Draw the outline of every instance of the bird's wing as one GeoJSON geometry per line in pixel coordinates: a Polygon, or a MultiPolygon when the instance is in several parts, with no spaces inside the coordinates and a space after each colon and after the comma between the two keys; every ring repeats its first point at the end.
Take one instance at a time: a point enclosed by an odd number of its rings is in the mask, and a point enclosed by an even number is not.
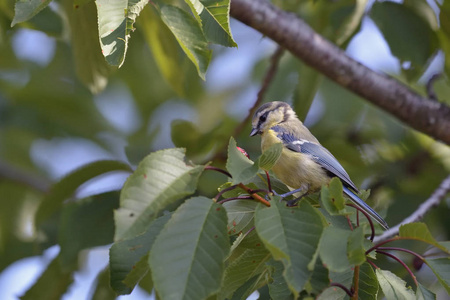
{"type": "Polygon", "coordinates": [[[355,185],[351,180],[348,174],[334,156],[325,148],[319,144],[302,139],[297,138],[293,133],[282,130],[278,128],[273,128],[277,133],[277,134],[287,148],[292,151],[302,153],[308,155],[323,168],[335,176],[339,177],[343,182],[351,188],[358,192],[358,190],[355,185]]]}

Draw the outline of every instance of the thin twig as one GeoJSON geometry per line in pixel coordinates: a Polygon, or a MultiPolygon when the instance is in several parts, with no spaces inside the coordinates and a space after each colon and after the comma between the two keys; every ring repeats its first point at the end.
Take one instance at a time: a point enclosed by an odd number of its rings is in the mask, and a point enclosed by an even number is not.
{"type": "Polygon", "coordinates": [[[421,204],[418,209],[400,223],[386,231],[382,234],[374,238],[374,243],[378,243],[385,240],[389,239],[398,234],[400,226],[406,224],[419,221],[423,218],[426,213],[434,207],[438,206],[446,194],[450,192],[450,175],[443,180],[439,186],[426,201],[421,204]]]}
{"type": "Polygon", "coordinates": [[[237,200],[248,200],[252,199],[252,200],[254,199],[250,196],[241,196],[237,197],[227,198],[217,202],[218,204],[222,204],[230,201],[237,200]]]}
{"type": "Polygon", "coordinates": [[[355,230],[353,228],[353,226],[349,216],[347,215],[346,214],[346,218],[351,231],[355,230]]]}
{"type": "Polygon", "coordinates": [[[262,193],[267,194],[271,193],[271,191],[264,189],[256,189],[252,190],[253,192],[254,193],[262,193]]]}
{"type": "Polygon", "coordinates": [[[363,210],[359,207],[353,204],[350,203],[345,205],[355,208],[358,212],[359,211],[365,216],[369,223],[371,230],[371,235],[370,240],[372,241],[374,240],[375,232],[374,226],[373,222],[371,218],[368,214],[368,213],[363,210]]]}
{"type": "Polygon", "coordinates": [[[261,104],[263,102],[264,96],[270,84],[275,76],[278,66],[279,61],[284,51],[283,47],[278,47],[272,56],[270,60],[270,66],[266,73],[261,87],[257,95],[257,99],[246,117],[236,128],[234,132],[234,137],[237,137],[242,131],[249,121],[250,122],[256,110],[261,104]]]}
{"type": "Polygon", "coordinates": [[[207,165],[209,166],[205,166],[205,170],[211,170],[219,172],[228,176],[228,177],[232,177],[232,175],[227,171],[217,167],[211,166],[207,165]]]}
{"type": "Polygon", "coordinates": [[[372,265],[373,268],[378,269],[380,268],[374,263],[374,262],[369,259],[366,259],[367,262],[372,265]]]}
{"type": "Polygon", "coordinates": [[[360,266],[355,266],[354,269],[353,290],[353,294],[351,297],[351,299],[356,300],[358,300],[359,284],[359,278],[360,270],[360,266]]]}
{"type": "Polygon", "coordinates": [[[361,226],[360,225],[359,212],[359,211],[360,210],[356,210],[356,219],[357,227],[361,226]]]}
{"type": "Polygon", "coordinates": [[[418,282],[415,276],[411,270],[402,260],[395,256],[387,252],[379,250],[376,251],[376,252],[387,256],[390,257],[400,263],[407,271],[410,275],[414,281],[416,285],[417,286],[418,286],[418,282]]]}
{"type": "Polygon", "coordinates": [[[333,286],[341,288],[349,297],[352,297],[353,296],[353,292],[347,288],[343,285],[339,283],[330,283],[330,286],[333,286]]]}
{"type": "Polygon", "coordinates": [[[213,199],[215,201],[217,201],[224,193],[234,189],[237,188],[237,185],[233,185],[231,186],[230,186],[226,188],[221,190],[213,199]]]}
{"type": "Polygon", "coordinates": [[[416,257],[422,261],[424,262],[425,261],[424,257],[423,257],[417,253],[411,250],[403,248],[395,247],[378,247],[377,250],[386,250],[399,251],[408,253],[416,257]]]}
{"type": "Polygon", "coordinates": [[[374,250],[378,249],[381,246],[390,242],[400,240],[410,240],[410,238],[396,236],[396,237],[391,238],[386,240],[384,240],[376,244],[369,249],[365,251],[366,255],[373,251],[374,250]]]}
{"type": "Polygon", "coordinates": [[[264,199],[253,191],[253,190],[241,183],[239,183],[238,186],[242,189],[244,190],[254,199],[269,207],[271,206],[269,202],[268,201],[264,199]]]}
{"type": "Polygon", "coordinates": [[[254,226],[248,230],[245,234],[245,236],[248,236],[251,232],[255,230],[255,226],[254,226]]]}

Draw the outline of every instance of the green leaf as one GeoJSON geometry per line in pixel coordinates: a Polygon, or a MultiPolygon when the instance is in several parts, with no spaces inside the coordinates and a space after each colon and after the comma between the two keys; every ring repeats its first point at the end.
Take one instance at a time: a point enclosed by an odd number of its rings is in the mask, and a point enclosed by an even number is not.
{"type": "Polygon", "coordinates": [[[47,267],[46,269],[34,284],[25,294],[26,295],[20,297],[20,299],[25,300],[57,300],[61,299],[66,292],[68,288],[73,281],[72,273],[67,271],[63,271],[60,266],[58,257],[56,257],[47,267]]]}
{"type": "Polygon", "coordinates": [[[121,192],[120,203],[120,208],[115,211],[115,222],[116,226],[115,241],[123,239],[135,237],[145,231],[154,218],[168,205],[193,193],[196,189],[197,182],[200,175],[203,170],[204,166],[195,166],[185,163],[184,158],[185,150],[177,148],[162,150],[150,154],[139,164],[137,169],[127,180],[121,192]]]}
{"type": "MultiPolygon", "coordinates": [[[[141,279],[139,283],[139,287],[146,291],[148,294],[152,294],[154,290],[153,281],[151,276],[151,272],[147,272],[141,279]]],[[[148,260],[147,262],[147,267],[148,265],[148,260]]]]}
{"type": "Polygon", "coordinates": [[[125,59],[126,54],[131,31],[133,31],[133,25],[137,17],[148,1],[144,0],[121,0],[117,1],[101,0],[96,0],[98,18],[99,38],[102,52],[107,62],[111,65],[121,67],[125,59]]]}
{"type": "Polygon", "coordinates": [[[348,260],[351,265],[359,265],[363,264],[366,260],[364,245],[365,240],[363,227],[358,227],[351,232],[348,238],[347,251],[348,260]]]}
{"type": "MultiPolygon", "coordinates": [[[[25,187],[22,183],[15,183],[8,180],[0,180],[0,193],[1,197],[0,204],[0,271],[1,271],[13,263],[25,257],[32,256],[40,254],[43,250],[35,239],[29,239],[29,234],[30,227],[24,225],[33,219],[35,212],[34,208],[40,203],[42,196],[38,193],[30,188],[25,187]]],[[[8,167],[3,161],[0,165],[6,171],[8,167]]]]}
{"type": "Polygon", "coordinates": [[[339,272],[343,272],[351,267],[347,254],[348,243],[351,232],[350,230],[345,230],[333,227],[327,227],[324,231],[320,242],[319,251],[320,257],[323,262],[330,271],[339,272]]]}
{"type": "Polygon", "coordinates": [[[359,289],[358,293],[359,299],[366,300],[377,300],[378,290],[379,292],[379,287],[376,275],[372,267],[367,263],[365,263],[360,266],[359,277],[359,289]]]}
{"type": "MultiPolygon", "coordinates": [[[[353,274],[354,274],[353,270],[349,268],[342,272],[329,272],[330,282],[335,283],[339,283],[350,289],[352,285],[353,281],[353,274]]],[[[335,287],[330,287],[325,290],[318,296],[317,300],[330,300],[328,299],[337,300],[348,299],[347,295],[342,289],[335,287]]]]}
{"type": "Polygon", "coordinates": [[[107,267],[99,273],[95,281],[96,284],[94,293],[92,297],[92,300],[106,300],[115,299],[117,295],[116,294],[112,289],[110,286],[110,272],[108,267],[107,267]]]}
{"type": "Polygon", "coordinates": [[[266,264],[274,270],[271,272],[272,282],[268,284],[269,290],[270,295],[272,299],[287,300],[293,298],[292,294],[285,280],[283,275],[284,271],[284,267],[282,262],[276,261],[272,259],[266,264]]]}
{"type": "Polygon", "coordinates": [[[51,1],[52,0],[43,0],[45,1],[37,0],[28,0],[26,1],[16,0],[15,5],[15,13],[11,26],[12,27],[16,24],[22,22],[24,22],[30,19],[38,13],[48,5],[51,1]]]}
{"type": "Polygon", "coordinates": [[[272,145],[262,153],[262,155],[257,159],[256,164],[262,169],[268,171],[274,166],[280,157],[283,149],[283,147],[282,143],[277,143],[272,145]]]}
{"type": "Polygon", "coordinates": [[[132,289],[132,288],[138,284],[144,277],[148,272],[149,270],[148,260],[149,254],[148,252],[146,255],[142,256],[140,260],[134,265],[133,266],[132,270],[127,275],[123,281],[124,284],[128,287],[130,287],[130,293],[132,289]]]}
{"type": "Polygon", "coordinates": [[[94,2],[93,0],[74,0],[73,2],[73,6],[76,8],[81,7],[89,3],[94,2]]]}
{"type": "Polygon", "coordinates": [[[321,189],[321,201],[323,205],[330,215],[341,215],[345,214],[345,199],[343,196],[343,189],[341,181],[335,176],[328,185],[323,185],[321,189]]]}
{"type": "Polygon", "coordinates": [[[229,22],[230,0],[221,0],[217,1],[211,0],[184,0],[190,7],[193,13],[202,25],[203,30],[208,40],[214,43],[229,47],[237,47],[237,45],[233,39],[230,28],[229,22]]]}
{"type": "Polygon", "coordinates": [[[231,299],[232,300],[243,300],[248,299],[249,296],[255,291],[261,288],[267,284],[266,275],[267,277],[267,271],[264,272],[259,274],[253,277],[249,280],[237,290],[231,299]]]}
{"type": "Polygon", "coordinates": [[[404,5],[411,9],[420,17],[429,24],[430,28],[434,30],[438,29],[439,25],[435,11],[433,9],[426,0],[404,0],[404,5]]]}
{"type": "Polygon", "coordinates": [[[446,289],[447,293],[449,293],[450,295],[450,258],[448,257],[443,257],[445,258],[430,259],[426,259],[425,262],[431,269],[434,273],[443,287],[446,289]]]}
{"type": "Polygon", "coordinates": [[[330,215],[328,211],[324,208],[323,209],[324,205],[321,201],[321,206],[323,207],[319,208],[320,213],[321,212],[325,219],[328,224],[334,226],[332,227],[339,228],[344,230],[348,230],[349,226],[348,221],[346,217],[342,215],[330,215]]]}
{"type": "Polygon", "coordinates": [[[91,179],[106,173],[116,171],[122,171],[131,172],[130,166],[124,162],[108,160],[101,161],[97,161],[83,166],[72,172],[53,185],[49,193],[42,201],[36,214],[36,221],[37,227],[49,218],[62,207],[63,201],[71,197],[80,186],[91,179]]]}
{"type": "Polygon", "coordinates": [[[234,292],[240,287],[255,276],[261,274],[266,268],[266,263],[271,257],[270,253],[263,247],[258,247],[256,248],[252,248],[246,249],[240,256],[227,266],[220,293],[217,299],[231,299],[234,292]]]}
{"type": "Polygon", "coordinates": [[[342,289],[335,287],[330,287],[326,289],[315,299],[318,300],[341,300],[346,299],[347,295],[342,289]]]}
{"type": "Polygon", "coordinates": [[[114,229],[113,210],[119,207],[119,195],[116,191],[81,199],[75,202],[71,202],[64,206],[62,212],[58,238],[58,242],[60,246],[60,257],[62,268],[76,268],[78,253],[83,249],[113,243],[114,229]]]}
{"type": "MultiPolygon", "coordinates": [[[[248,195],[248,193],[244,190],[240,188],[235,188],[233,189],[232,189],[223,193],[222,196],[223,199],[237,197],[243,195],[248,195]]],[[[218,188],[218,191],[222,191],[222,190],[232,186],[234,185],[230,182],[226,182],[218,188]]],[[[255,190],[259,188],[259,186],[253,183],[249,183],[245,185],[250,188],[255,190]]],[[[256,179],[256,178],[257,177],[253,178],[256,179]]]]}
{"type": "Polygon", "coordinates": [[[110,249],[110,257],[111,287],[116,293],[121,295],[130,293],[143,274],[149,270],[147,259],[142,262],[143,258],[146,257],[152,246],[157,236],[170,218],[170,214],[166,214],[153,221],[145,232],[141,235],[128,239],[114,243],[110,249]],[[129,276],[133,276],[137,280],[133,280],[129,276]],[[136,271],[139,274],[136,277],[136,271]],[[136,267],[138,264],[139,268],[136,267]],[[134,274],[130,275],[133,272],[134,274]]]}
{"type": "Polygon", "coordinates": [[[416,293],[417,299],[418,300],[436,300],[436,295],[421,284],[419,282],[416,293]]]}
{"type": "Polygon", "coordinates": [[[67,15],[70,27],[71,39],[77,75],[84,85],[86,85],[92,93],[98,93],[106,87],[108,80],[110,69],[102,54],[99,39],[98,30],[94,30],[97,26],[96,10],[95,3],[92,1],[81,6],[74,6],[73,1],[69,0],[63,1],[66,15],[67,15]]]}
{"type": "Polygon", "coordinates": [[[257,166],[254,166],[254,163],[249,159],[241,152],[237,148],[236,142],[232,136],[228,146],[228,157],[226,165],[226,168],[232,176],[233,180],[233,185],[241,182],[244,183],[248,182],[257,172],[257,166]],[[254,175],[249,177],[242,173],[246,170],[254,170],[254,175]]]}
{"type": "Polygon", "coordinates": [[[226,165],[227,170],[232,176],[233,181],[231,182],[234,184],[243,183],[245,184],[253,180],[253,178],[257,173],[260,168],[264,170],[270,170],[273,166],[278,160],[281,154],[282,150],[282,143],[275,144],[266,149],[262,154],[254,163],[249,159],[241,152],[237,148],[236,141],[231,136],[228,148],[228,157],[226,165]]]}
{"type": "Polygon", "coordinates": [[[446,251],[450,251],[450,241],[442,241],[438,242],[440,245],[446,249],[448,250],[446,251]]]}
{"type": "Polygon", "coordinates": [[[208,47],[208,43],[199,24],[197,22],[192,16],[183,10],[177,7],[169,5],[164,5],[161,9],[161,18],[171,31],[187,56],[196,67],[199,75],[204,81],[206,72],[206,71],[210,61],[212,52],[208,47]]]}
{"type": "Polygon", "coordinates": [[[417,240],[427,243],[436,247],[448,254],[450,254],[450,250],[445,245],[441,244],[435,240],[429,231],[427,225],[424,223],[420,223],[411,223],[400,226],[399,231],[399,236],[405,238],[417,240]]]}
{"type": "Polygon", "coordinates": [[[354,279],[354,271],[350,268],[342,272],[335,272],[331,271],[329,272],[330,282],[339,283],[345,286],[350,289],[354,279]]]}
{"type": "Polygon", "coordinates": [[[185,89],[184,84],[186,80],[185,77],[185,73],[180,70],[183,60],[182,53],[178,44],[175,38],[171,33],[169,29],[162,21],[159,15],[157,15],[151,7],[147,6],[142,12],[137,24],[143,33],[146,41],[151,50],[156,63],[162,75],[168,84],[176,91],[179,96],[185,96],[185,89]]]}
{"type": "Polygon", "coordinates": [[[388,44],[393,55],[397,57],[400,61],[403,69],[408,79],[412,80],[418,78],[423,73],[431,59],[437,50],[437,38],[435,32],[431,29],[429,24],[408,7],[404,5],[397,3],[385,1],[386,2],[377,2],[373,5],[370,15],[382,33],[388,44]],[[403,62],[409,62],[412,66],[404,68],[403,62]]]}
{"type": "Polygon", "coordinates": [[[253,220],[255,211],[258,204],[259,203],[255,201],[243,200],[236,200],[223,203],[223,205],[227,212],[228,221],[227,230],[230,235],[240,234],[244,228],[248,228],[249,224],[251,224],[253,220]]]}
{"type": "Polygon", "coordinates": [[[284,276],[289,287],[296,297],[304,287],[312,273],[309,266],[313,260],[323,229],[322,220],[316,209],[306,202],[302,202],[299,207],[287,208],[284,203],[273,201],[271,207],[266,208],[258,207],[255,216],[255,226],[258,234],[266,247],[272,254],[273,258],[282,262],[285,268],[284,276]]]}
{"type": "MultiPolygon", "coordinates": [[[[35,69],[28,84],[14,92],[15,104],[10,107],[12,114],[27,116],[23,118],[14,118],[22,121],[16,124],[19,128],[25,128],[39,137],[62,137],[87,138],[93,141],[100,141],[101,132],[111,131],[112,129],[96,107],[91,94],[86,92],[85,88],[73,81],[73,72],[72,64],[67,62],[71,59],[67,43],[61,43],[56,47],[53,60],[47,67],[35,69]],[[61,80],[66,77],[69,81],[61,80]]],[[[57,142],[55,139],[52,143],[57,142]]]]}
{"type": "Polygon", "coordinates": [[[309,281],[309,282],[311,286],[311,290],[314,294],[318,294],[324,290],[328,287],[330,282],[328,269],[326,268],[320,258],[317,258],[312,275],[309,281]]]}
{"type": "Polygon", "coordinates": [[[46,6],[37,14],[23,24],[23,26],[32,29],[41,31],[49,36],[54,37],[58,39],[62,38],[63,31],[65,25],[63,21],[60,13],[50,8],[50,6],[46,6]]]}
{"type": "Polygon", "coordinates": [[[336,44],[342,47],[346,43],[350,40],[353,35],[356,34],[361,24],[361,21],[365,14],[366,9],[368,0],[358,0],[354,1],[348,1],[347,6],[344,0],[343,6],[339,8],[332,12],[331,19],[337,20],[341,21],[335,29],[336,30],[335,39],[336,44]]]}
{"type": "Polygon", "coordinates": [[[391,272],[386,270],[376,269],[376,274],[379,283],[384,294],[386,298],[392,300],[396,299],[401,300],[415,300],[416,298],[413,291],[409,288],[406,287],[406,282],[391,272]]]}
{"type": "Polygon", "coordinates": [[[227,231],[227,219],[225,209],[220,205],[205,197],[195,197],[188,200],[176,210],[155,241],[150,253],[149,262],[156,291],[162,299],[205,299],[219,290],[223,276],[225,259],[229,253],[230,247],[227,231]]]}

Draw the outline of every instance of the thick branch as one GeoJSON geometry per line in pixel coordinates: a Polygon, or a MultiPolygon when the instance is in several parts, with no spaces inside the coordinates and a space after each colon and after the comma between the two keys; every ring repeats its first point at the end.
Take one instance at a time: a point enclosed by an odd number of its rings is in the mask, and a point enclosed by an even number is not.
{"type": "Polygon", "coordinates": [[[398,234],[400,226],[406,224],[414,222],[420,221],[428,211],[432,208],[437,206],[442,200],[446,194],[450,192],[450,175],[444,179],[439,186],[427,200],[421,204],[415,212],[405,219],[402,222],[386,231],[381,235],[375,237],[374,242],[376,244],[391,238],[398,234]]]}
{"type": "Polygon", "coordinates": [[[281,46],[309,65],[344,87],[363,97],[396,117],[411,127],[446,143],[450,145],[450,108],[444,104],[426,99],[396,80],[386,75],[377,73],[368,68],[349,57],[339,48],[315,32],[304,21],[294,14],[283,11],[265,0],[231,0],[231,16],[262,33],[276,42],[281,46]]]}

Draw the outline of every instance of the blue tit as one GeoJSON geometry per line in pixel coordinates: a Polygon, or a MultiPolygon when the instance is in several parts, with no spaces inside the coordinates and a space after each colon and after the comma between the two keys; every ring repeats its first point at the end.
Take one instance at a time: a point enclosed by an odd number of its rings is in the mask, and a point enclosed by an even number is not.
{"type": "Polygon", "coordinates": [[[288,103],[275,101],[267,103],[261,106],[255,113],[252,120],[252,130],[249,136],[261,135],[261,147],[263,152],[272,145],[276,143],[282,143],[284,147],[281,155],[279,159],[272,169],[275,175],[285,184],[293,190],[289,195],[300,191],[304,195],[319,190],[323,184],[328,184],[332,177],[338,177],[341,181],[343,185],[343,191],[357,206],[367,213],[381,225],[384,229],[388,229],[388,225],[380,215],[376,212],[353,192],[358,193],[358,189],[352,181],[347,173],[334,156],[326,149],[319,142],[297,117],[295,113],[288,103]]]}

